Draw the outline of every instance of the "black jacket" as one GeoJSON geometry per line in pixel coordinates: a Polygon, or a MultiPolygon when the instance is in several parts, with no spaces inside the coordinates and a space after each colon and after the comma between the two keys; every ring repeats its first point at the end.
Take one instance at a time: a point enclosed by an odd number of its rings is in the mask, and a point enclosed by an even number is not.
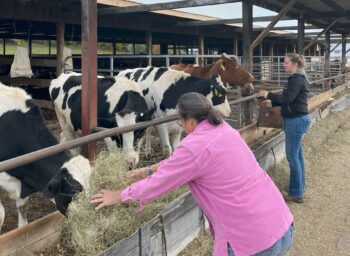
{"type": "Polygon", "coordinates": [[[308,114],[308,102],[307,104],[309,90],[310,80],[307,75],[301,72],[297,72],[288,77],[288,84],[284,87],[282,95],[274,93],[269,92],[267,98],[271,101],[273,106],[281,106],[281,113],[283,118],[290,118],[302,116],[308,114]]]}

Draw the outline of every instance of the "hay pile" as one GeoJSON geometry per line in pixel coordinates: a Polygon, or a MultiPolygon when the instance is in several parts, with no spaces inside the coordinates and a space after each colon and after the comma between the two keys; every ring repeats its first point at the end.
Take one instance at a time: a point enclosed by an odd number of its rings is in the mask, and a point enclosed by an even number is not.
{"type": "Polygon", "coordinates": [[[115,207],[106,207],[99,211],[95,211],[94,207],[90,202],[92,196],[104,188],[116,190],[125,188],[127,186],[126,179],[126,174],[128,170],[128,166],[122,153],[112,153],[101,152],[98,156],[90,182],[89,187],[79,194],[69,206],[68,217],[63,223],[61,232],[62,244],[69,250],[73,250],[75,255],[96,255],[100,252],[106,249],[118,241],[130,235],[136,231],[146,222],[154,217],[170,202],[186,191],[186,187],[180,188],[146,205],[143,211],[138,211],[138,204],[136,203],[115,207]]]}

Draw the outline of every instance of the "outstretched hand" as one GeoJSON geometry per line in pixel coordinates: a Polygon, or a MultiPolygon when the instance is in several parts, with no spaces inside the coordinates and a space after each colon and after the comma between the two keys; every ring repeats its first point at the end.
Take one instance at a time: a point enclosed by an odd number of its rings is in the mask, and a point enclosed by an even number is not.
{"type": "Polygon", "coordinates": [[[146,168],[138,168],[140,169],[135,169],[128,172],[126,176],[127,178],[127,183],[130,184],[131,184],[139,180],[143,179],[147,177],[147,173],[146,168]]]}
{"type": "Polygon", "coordinates": [[[121,195],[121,191],[108,190],[102,189],[100,192],[92,197],[91,202],[93,204],[98,204],[96,208],[95,206],[95,210],[99,210],[106,206],[117,205],[121,204],[122,202],[121,195]]]}

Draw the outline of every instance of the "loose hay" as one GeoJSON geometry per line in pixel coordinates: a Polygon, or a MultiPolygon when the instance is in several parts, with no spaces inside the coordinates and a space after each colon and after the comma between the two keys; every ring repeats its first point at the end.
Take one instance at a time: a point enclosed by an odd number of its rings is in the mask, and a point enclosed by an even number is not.
{"type": "Polygon", "coordinates": [[[163,197],[152,202],[145,206],[143,211],[138,211],[138,204],[134,203],[117,207],[106,207],[99,211],[95,211],[94,207],[90,202],[92,195],[96,194],[101,189],[108,189],[119,190],[127,187],[126,178],[126,174],[128,170],[128,165],[124,159],[123,154],[119,152],[111,154],[112,153],[101,152],[98,157],[90,181],[89,187],[79,194],[69,206],[68,217],[64,222],[62,228],[62,244],[70,250],[74,250],[74,255],[96,255],[100,252],[106,249],[118,241],[129,236],[133,233],[145,223],[154,217],[170,202],[186,191],[186,186],[169,193],[163,197]]]}

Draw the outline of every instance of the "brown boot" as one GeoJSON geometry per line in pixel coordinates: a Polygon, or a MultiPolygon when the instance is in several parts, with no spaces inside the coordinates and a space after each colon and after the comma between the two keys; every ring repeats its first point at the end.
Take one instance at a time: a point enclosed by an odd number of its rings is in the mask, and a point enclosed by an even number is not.
{"type": "Polygon", "coordinates": [[[289,202],[302,203],[304,202],[303,197],[297,197],[289,195],[285,195],[284,197],[283,195],[285,202],[289,202]]]}

